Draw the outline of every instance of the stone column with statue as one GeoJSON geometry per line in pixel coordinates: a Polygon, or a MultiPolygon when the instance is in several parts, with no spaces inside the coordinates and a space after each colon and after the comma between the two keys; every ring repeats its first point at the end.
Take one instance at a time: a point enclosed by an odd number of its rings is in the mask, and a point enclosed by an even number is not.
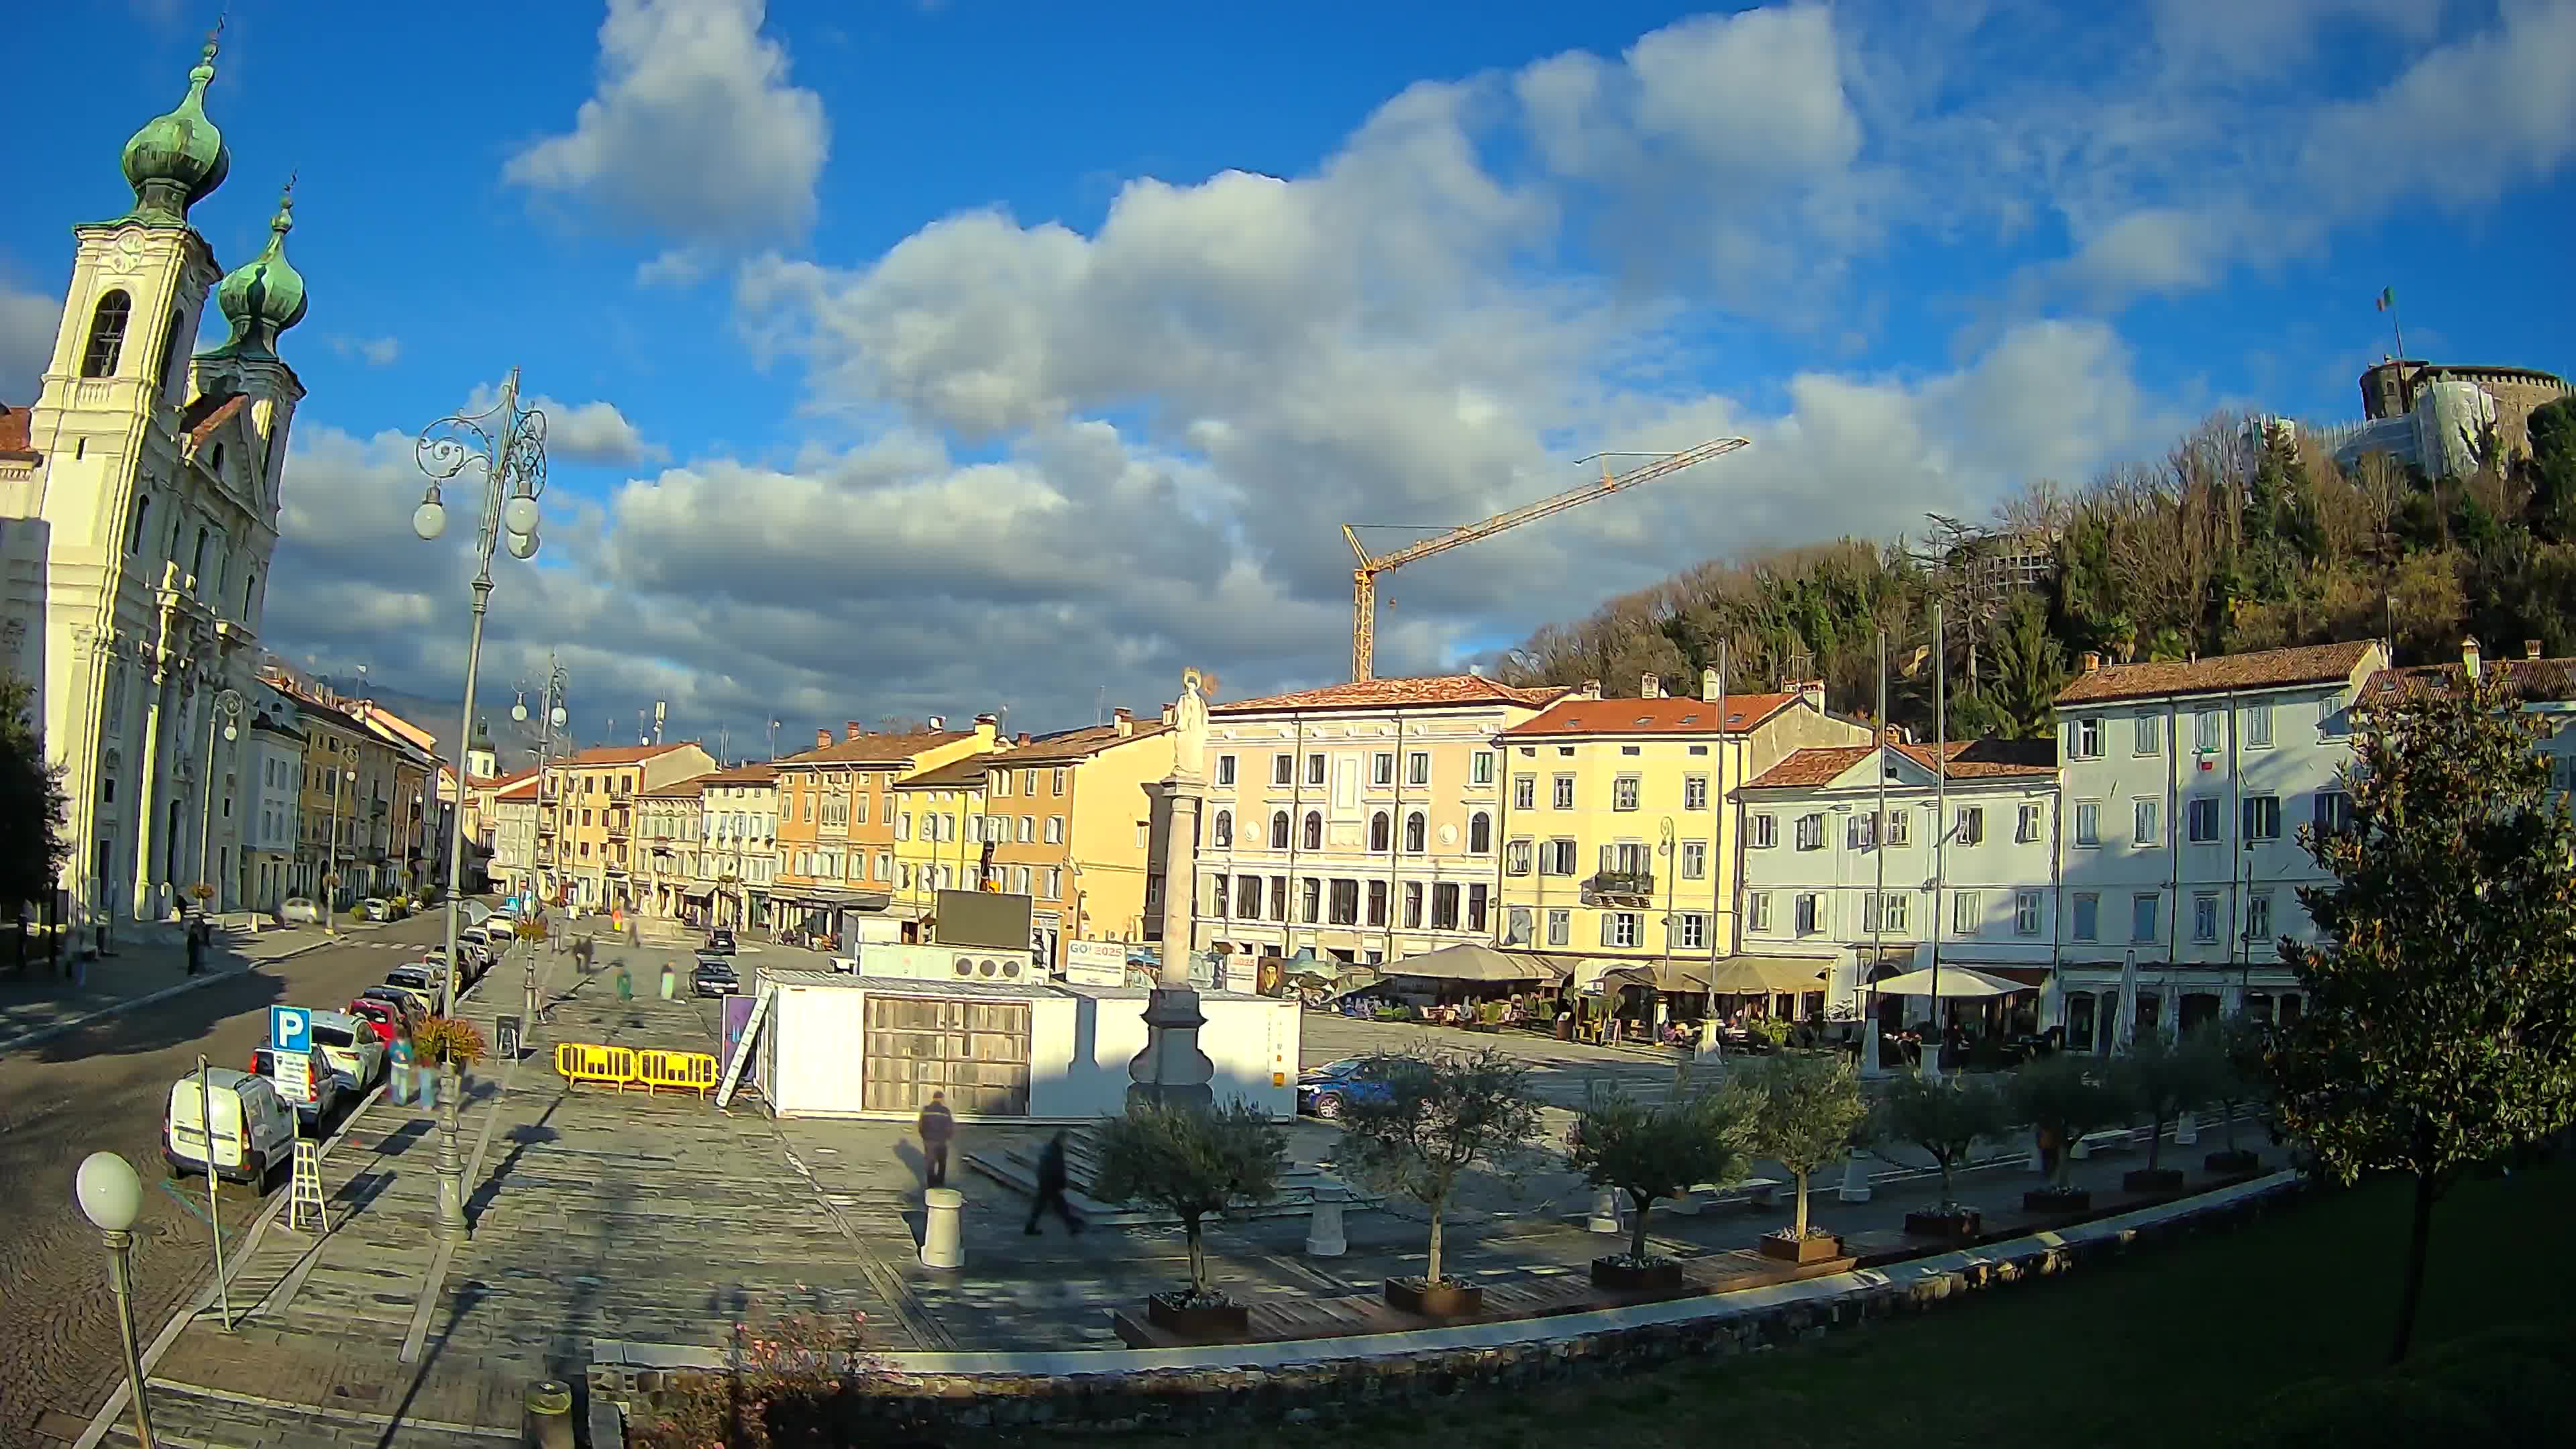
{"type": "Polygon", "coordinates": [[[1193,942],[1198,812],[1206,789],[1204,761],[1207,738],[1207,707],[1198,670],[1185,671],[1182,692],[1174,712],[1174,767],[1164,785],[1168,811],[1163,856],[1163,915],[1160,971],[1142,1020],[1148,1031],[1147,1045],[1132,1061],[1128,1102],[1204,1110],[1213,1108],[1213,1064],[1198,1045],[1198,1029],[1205,1023],[1188,973],[1193,942]]]}

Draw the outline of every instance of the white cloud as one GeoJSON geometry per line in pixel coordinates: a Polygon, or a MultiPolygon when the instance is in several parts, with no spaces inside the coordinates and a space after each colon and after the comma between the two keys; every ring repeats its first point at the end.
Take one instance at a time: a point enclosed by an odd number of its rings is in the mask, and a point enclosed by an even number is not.
{"type": "Polygon", "coordinates": [[[390,336],[363,338],[334,335],[328,341],[335,353],[344,359],[362,361],[366,366],[379,368],[393,365],[400,357],[400,344],[398,339],[390,336]]]}
{"type": "Polygon", "coordinates": [[[693,286],[707,277],[714,268],[714,258],[703,248],[684,247],[665,250],[639,264],[634,278],[639,287],[664,286],[682,288],[693,286]]]}
{"type": "Polygon", "coordinates": [[[0,401],[24,406],[33,400],[59,331],[62,303],[59,297],[21,291],[0,283],[0,401]]]}
{"type": "MultiPolygon", "coordinates": [[[[669,450],[651,441],[613,404],[600,399],[572,405],[543,395],[522,395],[519,406],[545,415],[546,447],[550,459],[608,466],[667,462],[669,450]]],[[[496,408],[501,396],[497,384],[478,384],[461,411],[469,418],[496,408]]]]}
{"type": "Polygon", "coordinates": [[[829,128],[819,95],[790,83],[787,51],[763,32],[764,0],[612,0],[600,32],[600,81],[596,95],[581,104],[572,131],[538,140],[508,158],[504,179],[538,192],[568,195],[663,236],[718,243],[740,243],[803,232],[816,214],[816,185],[829,152],[829,128]]]}

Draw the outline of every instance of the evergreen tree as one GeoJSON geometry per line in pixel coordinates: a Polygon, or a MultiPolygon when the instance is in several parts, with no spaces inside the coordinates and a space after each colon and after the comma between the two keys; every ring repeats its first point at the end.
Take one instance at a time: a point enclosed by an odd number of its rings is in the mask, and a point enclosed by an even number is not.
{"type": "Polygon", "coordinates": [[[2001,727],[1993,732],[2010,739],[2048,739],[2053,729],[2053,701],[2067,679],[2064,650],[2050,634],[2045,604],[2034,594],[2017,595],[1998,619],[1990,642],[1996,677],[1981,697],[1991,702],[1999,714],[2001,727]]]}
{"type": "Polygon", "coordinates": [[[2531,455],[2520,464],[2531,491],[2524,519],[2533,533],[2546,541],[2558,543],[2576,542],[2576,396],[2561,398],[2531,412],[2527,424],[2531,455]]]}
{"type": "Polygon", "coordinates": [[[34,719],[35,697],[33,686],[21,676],[0,674],[0,906],[20,908],[49,899],[71,849],[64,833],[68,805],[62,767],[47,761],[39,723],[34,719]]]}
{"type": "Polygon", "coordinates": [[[2352,803],[2349,826],[2329,831],[2302,828],[2302,843],[2334,883],[2297,893],[2317,928],[2315,941],[2282,946],[2302,986],[2307,1011],[2276,1040],[2268,1058],[2284,1134],[2304,1144],[2320,1172],[2348,1183],[2367,1172],[2392,1171],[2414,1179],[2413,1217],[2391,1363],[2408,1352],[2437,1199],[2465,1168],[2566,1128],[2576,1114],[2576,828],[2551,784],[2539,717],[2527,714],[2501,670],[2484,676],[2368,702],[2346,778],[2352,803]]]}

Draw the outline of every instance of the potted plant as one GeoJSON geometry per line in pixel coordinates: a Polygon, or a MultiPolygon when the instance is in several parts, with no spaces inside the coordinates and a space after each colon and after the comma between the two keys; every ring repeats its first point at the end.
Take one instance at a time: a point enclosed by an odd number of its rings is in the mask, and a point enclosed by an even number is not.
{"type": "Polygon", "coordinates": [[[1809,1213],[1811,1175],[1843,1157],[1868,1113],[1854,1065],[1835,1054],[1794,1054],[1768,1058],[1744,1075],[1751,1099],[1750,1150],[1780,1162],[1795,1181],[1795,1209],[1791,1226],[1760,1238],[1758,1249],[1767,1258],[1803,1265],[1843,1256],[1840,1236],[1811,1226],[1809,1213]]]}
{"type": "Polygon", "coordinates": [[[2133,1043],[2128,1053],[2113,1062],[2112,1079],[2133,1112],[2146,1118],[2150,1126],[2147,1165],[2124,1174],[2123,1189],[2131,1193],[2170,1192],[2182,1187],[2183,1171],[2161,1165],[2163,1136],[2182,1115],[2208,1100],[2213,1061],[2198,1032],[2191,1038],[2176,1044],[2154,1034],[2133,1043]]]}
{"type": "Polygon", "coordinates": [[[200,881],[188,887],[188,894],[197,904],[200,914],[205,913],[216,894],[216,889],[211,883],[200,881]]]}
{"type": "Polygon", "coordinates": [[[1481,1309],[1482,1287],[1443,1275],[1444,1212],[1461,1174],[1478,1165],[1506,1176],[1518,1174],[1540,1129],[1539,1103],[1530,1088],[1528,1068],[1490,1047],[1471,1055],[1419,1052],[1373,1054],[1360,1076],[1384,1083],[1384,1090],[1348,1100],[1338,1120],[1345,1136],[1336,1159],[1350,1176],[1383,1193],[1412,1198],[1426,1209],[1429,1231],[1426,1267],[1421,1277],[1390,1277],[1382,1287],[1387,1302],[1400,1309],[1436,1319],[1472,1315],[1481,1309]]]}
{"type": "Polygon", "coordinates": [[[2032,1213],[2064,1214],[2086,1211],[2091,1205],[2091,1194],[2070,1184],[2073,1146],[2088,1133],[2123,1122],[2127,1112],[2127,1101],[2110,1084],[2089,1075],[2087,1058],[2062,1052],[2038,1058],[2016,1072],[2004,1092],[2013,1115],[2029,1122],[2044,1140],[2056,1144],[2047,1186],[2024,1193],[2023,1208],[2032,1213]]]}
{"type": "Polygon", "coordinates": [[[1914,1235],[1955,1238],[1975,1236],[1982,1229],[1981,1214],[1955,1199],[1955,1170],[1978,1139],[1995,1135],[2005,1127],[2005,1111],[1998,1091],[1982,1079],[1963,1074],[1947,1079],[1927,1080],[1908,1073],[1889,1080],[1876,1106],[1875,1130],[1881,1138],[1909,1143],[1926,1151],[1939,1167],[1941,1197],[1931,1210],[1907,1213],[1904,1231],[1914,1235]]]}
{"type": "Polygon", "coordinates": [[[1750,1163],[1744,1144],[1750,1129],[1747,1098],[1740,1092],[1679,1093],[1665,1105],[1648,1107],[1616,1088],[1593,1095],[1568,1135],[1568,1161],[1592,1186],[1625,1192],[1635,1211],[1629,1252],[1594,1258],[1590,1270],[1595,1287],[1622,1292],[1674,1293],[1684,1286],[1680,1263],[1647,1254],[1647,1217],[1654,1202],[1705,1184],[1721,1187],[1743,1180],[1750,1163]]]}
{"type": "Polygon", "coordinates": [[[2208,1099],[2221,1110],[2222,1149],[2205,1154],[2204,1169],[2217,1176],[2243,1176],[2259,1170],[2262,1161],[2258,1153],[2238,1146],[2236,1119],[2239,1109],[2263,1100],[2267,1078],[2264,1060],[2266,1034],[2260,1025],[2242,1016],[2222,1020],[2208,1028],[2206,1047],[2212,1064],[2208,1099]]]}
{"type": "Polygon", "coordinates": [[[1095,1145],[1099,1162],[1092,1189],[1104,1200],[1149,1202],[1179,1217],[1186,1236],[1191,1278],[1187,1289],[1153,1294],[1148,1299],[1148,1318],[1153,1325],[1187,1337],[1219,1340],[1248,1330],[1248,1309],[1209,1285],[1203,1242],[1203,1218],[1235,1202],[1264,1200],[1273,1194],[1286,1151],[1285,1133],[1257,1108],[1239,1100],[1222,1109],[1205,1112],[1140,1104],[1099,1124],[1095,1145]]]}

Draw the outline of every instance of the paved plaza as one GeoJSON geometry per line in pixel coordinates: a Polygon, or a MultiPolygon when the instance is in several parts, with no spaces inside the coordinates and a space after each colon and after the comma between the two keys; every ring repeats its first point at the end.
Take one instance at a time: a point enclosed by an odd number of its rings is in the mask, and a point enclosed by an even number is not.
{"type": "MultiPolygon", "coordinates": [[[[961,1167],[965,1154],[1035,1141],[1037,1129],[963,1126],[952,1184],[965,1192],[965,1269],[946,1273],[920,1266],[921,1155],[905,1124],[809,1119],[774,1121],[748,1092],[727,1112],[693,1096],[569,1086],[551,1070],[550,1041],[712,1050],[716,1003],[652,999],[658,955],[605,951],[589,976],[558,957],[554,1022],[526,1059],[479,1073],[464,1117],[473,1237],[452,1255],[439,1250],[434,1225],[436,1134],[427,1113],[376,1101],[325,1159],[332,1231],[316,1240],[269,1222],[234,1267],[241,1320],[227,1335],[211,1310],[194,1314],[152,1367],[156,1419],[168,1433],[213,1444],[461,1445],[515,1432],[524,1387],[547,1376],[580,1380],[592,1339],[718,1347],[736,1322],[805,1308],[864,1312],[884,1350],[1025,1350],[1116,1347],[1107,1314],[1186,1277],[1183,1235],[1167,1227],[1023,1230],[1027,1200],[961,1167]],[[613,963],[630,957],[639,999],[616,999],[613,963]]],[[[1247,1217],[1210,1226],[1211,1274],[1243,1298],[1352,1294],[1423,1268],[1423,1214],[1402,1203],[1348,1214],[1345,1255],[1306,1255],[1307,1217],[1247,1217]]],[[[1449,1218],[1452,1271],[1490,1281],[1572,1274],[1618,1241],[1586,1228],[1592,1193],[1553,1159],[1519,1182],[1473,1179],[1449,1218]]],[[[1532,1039],[1491,1039],[1531,1058],[1551,1102],[1578,1102],[1590,1080],[1616,1078],[1642,1093],[1671,1089],[1669,1060],[1532,1039]]],[[[1788,1217],[1786,1193],[1767,1208],[1727,1200],[1690,1215],[1657,1210],[1651,1239],[1659,1251],[1687,1258],[1744,1247],[1788,1217]]],[[[1895,1246],[1904,1213],[1933,1199],[1933,1182],[1899,1164],[1883,1162],[1872,1202],[1847,1205],[1820,1183],[1816,1218],[1868,1245],[1895,1246]]],[[[1309,1061],[1420,1038],[1421,1030],[1309,1017],[1309,1061]]],[[[2009,1212],[2036,1178],[2017,1156],[1965,1177],[1963,1196],[1994,1213],[2009,1212]]],[[[1290,1130],[1296,1157],[1329,1163],[1339,1129],[1303,1121],[1290,1130]]],[[[2078,1164],[2078,1180],[2108,1190],[2134,1156],[2078,1164]]]]}

